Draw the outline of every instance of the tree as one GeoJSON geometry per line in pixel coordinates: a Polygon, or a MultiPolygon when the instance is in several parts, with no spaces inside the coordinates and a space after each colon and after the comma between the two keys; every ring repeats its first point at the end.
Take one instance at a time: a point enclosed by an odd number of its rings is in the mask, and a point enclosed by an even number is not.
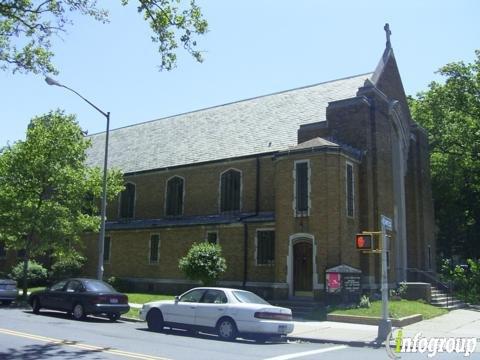
{"type": "Polygon", "coordinates": [[[413,116],[427,131],[429,136],[432,179],[432,188],[435,205],[436,222],[438,227],[438,250],[446,256],[459,255],[465,258],[469,257],[480,258],[480,88],[480,51],[476,50],[476,60],[472,63],[458,62],[447,64],[437,72],[447,78],[444,83],[432,82],[429,86],[429,90],[418,94],[416,98],[410,98],[410,104],[413,116]]]}
{"type": "MultiPolygon", "coordinates": [[[[108,22],[108,11],[97,6],[97,0],[0,0],[0,69],[6,70],[11,68],[13,72],[58,73],[52,62],[53,54],[51,46],[51,38],[64,32],[67,25],[72,25],[71,17],[73,13],[89,16],[103,23],[108,22]]],[[[137,10],[149,24],[153,33],[152,41],[158,44],[158,50],[161,57],[160,69],[170,70],[176,66],[176,54],[179,44],[198,61],[202,61],[201,51],[196,50],[197,43],[196,39],[198,35],[202,35],[207,32],[208,24],[194,0],[185,5],[186,0],[138,0],[137,10]]],[[[130,0],[120,0],[123,6],[128,4],[130,0]]]]}
{"type": "Polygon", "coordinates": [[[200,280],[204,286],[213,285],[220,276],[227,268],[225,259],[221,255],[221,249],[219,245],[204,242],[193,244],[186,256],[181,258],[179,261],[179,269],[185,273],[186,277],[192,280],[200,280]]]}
{"type": "MultiPolygon", "coordinates": [[[[98,231],[100,223],[98,205],[101,192],[101,176],[99,168],[88,168],[85,163],[86,150],[91,145],[72,115],[66,115],[59,110],[33,119],[28,128],[25,141],[19,141],[1,151],[0,156],[0,238],[7,248],[23,251],[24,257],[24,274],[26,274],[28,262],[31,258],[42,255],[70,251],[79,242],[80,236],[84,231],[98,231]]],[[[116,196],[123,188],[122,174],[118,171],[110,171],[108,179],[108,194],[110,199],[116,196]]],[[[23,287],[25,295],[28,285],[25,280],[23,287]]]]}

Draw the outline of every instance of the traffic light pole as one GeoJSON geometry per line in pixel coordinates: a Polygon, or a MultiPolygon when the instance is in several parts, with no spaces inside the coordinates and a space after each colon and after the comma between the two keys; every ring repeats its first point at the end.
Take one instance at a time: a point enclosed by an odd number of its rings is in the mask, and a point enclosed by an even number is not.
{"type": "Polygon", "coordinates": [[[377,341],[381,342],[385,341],[388,335],[391,331],[391,322],[388,318],[388,284],[387,261],[388,239],[386,231],[387,229],[391,230],[391,220],[382,216],[381,225],[381,241],[382,239],[381,256],[382,271],[381,282],[382,306],[382,317],[379,324],[378,330],[377,341]]]}

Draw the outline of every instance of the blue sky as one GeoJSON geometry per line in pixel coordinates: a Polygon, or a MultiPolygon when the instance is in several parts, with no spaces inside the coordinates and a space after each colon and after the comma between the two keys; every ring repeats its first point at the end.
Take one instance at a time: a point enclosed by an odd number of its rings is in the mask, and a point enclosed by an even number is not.
{"type": "MultiPolygon", "coordinates": [[[[231,0],[227,1],[197,0],[209,22],[210,32],[199,40],[200,49],[205,50],[205,63],[198,64],[186,54],[179,53],[178,67],[170,72],[159,72],[157,66],[160,61],[150,37],[149,27],[135,11],[134,1],[126,8],[120,6],[120,0],[99,2],[110,6],[111,24],[102,25],[89,18],[74,16],[75,25],[68,28],[68,33],[54,40],[55,62],[61,73],[55,79],[79,92],[106,112],[111,111],[111,127],[116,128],[234,101],[362,73],[373,71],[384,49],[385,43],[384,23],[389,21],[392,32],[391,40],[407,94],[414,94],[427,88],[429,82],[438,78],[434,73],[440,66],[453,61],[472,61],[480,40],[480,2],[472,0],[442,1],[438,0],[398,1],[335,1],[231,0]]],[[[59,108],[76,115],[81,126],[91,134],[105,130],[104,118],[79,98],[64,89],[46,85],[42,75],[25,75],[0,72],[0,147],[23,138],[31,117],[59,108]]]]}

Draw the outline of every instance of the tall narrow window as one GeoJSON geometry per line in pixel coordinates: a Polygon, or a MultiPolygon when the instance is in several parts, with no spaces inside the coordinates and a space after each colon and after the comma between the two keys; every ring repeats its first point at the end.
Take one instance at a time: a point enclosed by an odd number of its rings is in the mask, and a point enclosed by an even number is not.
{"type": "Polygon", "coordinates": [[[133,218],[134,216],[135,193],[135,185],[131,183],[127,183],[124,190],[121,194],[120,199],[120,218],[128,219],[129,218],[133,218]]]}
{"type": "Polygon", "coordinates": [[[431,251],[431,247],[432,246],[428,245],[428,269],[432,269],[432,260],[431,251]]]}
{"type": "Polygon", "coordinates": [[[208,230],[206,239],[208,243],[213,244],[218,244],[218,232],[216,231],[209,231],[208,230]]]}
{"type": "Polygon", "coordinates": [[[109,237],[105,237],[104,240],[104,248],[103,259],[106,263],[110,262],[111,252],[111,238],[109,237]]]}
{"type": "Polygon", "coordinates": [[[258,230],[256,236],[257,234],[257,238],[256,261],[257,265],[273,265],[275,257],[275,232],[272,230],[258,230]]]}
{"type": "Polygon", "coordinates": [[[167,181],[166,192],[166,216],[181,216],[183,213],[184,184],[183,178],[176,176],[167,181]]]}
{"type": "Polygon", "coordinates": [[[2,259],[6,258],[6,252],[5,245],[2,243],[0,243],[0,259],[2,259]]]}
{"type": "Polygon", "coordinates": [[[221,192],[220,211],[223,212],[236,211],[240,211],[241,187],[241,175],[240,171],[234,170],[232,169],[225,172],[221,175],[221,192]]]}
{"type": "Polygon", "coordinates": [[[353,169],[353,165],[347,162],[346,167],[346,194],[347,216],[350,217],[354,217],[354,188],[353,169]]]}
{"type": "Polygon", "coordinates": [[[307,161],[295,162],[295,208],[297,215],[308,215],[309,205],[309,164],[307,161]]]}
{"type": "Polygon", "coordinates": [[[150,249],[149,260],[150,264],[156,264],[160,261],[159,260],[160,239],[158,234],[153,234],[155,235],[151,235],[150,242],[150,249]]]}

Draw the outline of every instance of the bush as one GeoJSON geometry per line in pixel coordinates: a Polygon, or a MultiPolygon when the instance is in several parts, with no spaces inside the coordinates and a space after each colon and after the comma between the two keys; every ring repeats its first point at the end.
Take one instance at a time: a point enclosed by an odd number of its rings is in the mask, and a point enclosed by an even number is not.
{"type": "MultiPolygon", "coordinates": [[[[47,278],[48,274],[46,269],[40,264],[32,260],[28,261],[27,279],[29,287],[41,286],[45,285],[47,278]]],[[[22,286],[24,277],[23,272],[24,261],[20,261],[11,271],[10,276],[13,280],[16,280],[20,287],[22,286]]]]}
{"type": "Polygon", "coordinates": [[[471,259],[467,259],[467,266],[461,266],[459,265],[453,266],[449,260],[443,260],[440,272],[442,280],[452,285],[454,290],[455,296],[459,297],[463,301],[476,304],[480,303],[480,261],[476,261],[471,259]]]}
{"type": "Polygon", "coordinates": [[[131,283],[128,281],[124,279],[118,278],[114,276],[111,276],[105,281],[109,284],[115,289],[118,291],[123,292],[132,292],[133,287],[131,283]]]}
{"type": "Polygon", "coordinates": [[[219,245],[204,242],[202,243],[196,243],[192,245],[186,256],[179,260],[179,268],[186,276],[188,278],[192,280],[200,280],[204,286],[213,285],[220,276],[227,268],[225,259],[221,255],[221,249],[219,245]]]}
{"type": "Polygon", "coordinates": [[[58,258],[54,263],[51,268],[50,275],[50,279],[54,281],[77,276],[81,274],[82,268],[86,260],[83,256],[76,252],[73,252],[67,255],[58,256],[58,258]]]}
{"type": "Polygon", "coordinates": [[[371,305],[369,297],[367,295],[363,295],[360,300],[358,307],[361,308],[370,308],[371,305]]]}

